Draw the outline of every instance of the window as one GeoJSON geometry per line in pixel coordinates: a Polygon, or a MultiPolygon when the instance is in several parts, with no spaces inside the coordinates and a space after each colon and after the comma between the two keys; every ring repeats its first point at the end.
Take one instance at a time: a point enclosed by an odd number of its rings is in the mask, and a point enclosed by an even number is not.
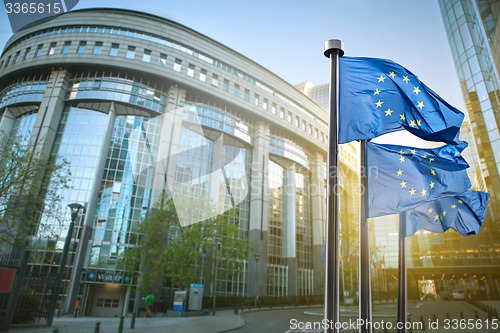
{"type": "Polygon", "coordinates": [[[294,125],[298,127],[299,127],[299,117],[297,116],[295,116],[294,121],[294,125]]]}
{"type": "Polygon", "coordinates": [[[194,77],[194,73],[195,65],[191,64],[188,65],[187,75],[191,77],[194,77]]]}
{"type": "Polygon", "coordinates": [[[254,96],[254,104],[258,106],[259,104],[259,96],[260,95],[256,94],[254,96]]]}
{"type": "Polygon", "coordinates": [[[53,55],[55,53],[55,49],[57,44],[56,42],[51,42],[53,43],[50,43],[49,49],[47,54],[49,55],[53,55]]]}
{"type": "Polygon", "coordinates": [[[61,52],[63,54],[68,54],[70,50],[71,42],[72,41],[65,41],[61,52]]]}
{"type": "Polygon", "coordinates": [[[199,76],[200,81],[205,82],[206,82],[206,78],[207,70],[203,69],[201,69],[200,78],[199,76]]]}
{"type": "Polygon", "coordinates": [[[38,57],[42,55],[43,45],[44,44],[41,44],[37,46],[37,51],[36,49],[35,57],[38,57]]]}
{"type": "Polygon", "coordinates": [[[262,104],[263,109],[267,110],[268,108],[268,100],[266,99],[263,100],[263,106],[262,104]]]}
{"type": "Polygon", "coordinates": [[[223,85],[222,88],[224,91],[228,91],[229,89],[229,81],[228,79],[224,79],[223,81],[223,85]]]}
{"type": "Polygon", "coordinates": [[[162,67],[165,67],[167,62],[167,55],[162,53],[161,53],[159,58],[158,65],[162,67]]]}
{"type": "Polygon", "coordinates": [[[218,83],[218,75],[214,74],[213,75],[212,80],[212,84],[213,86],[217,86],[217,88],[219,84],[218,83]]]}
{"type": "Polygon", "coordinates": [[[173,67],[174,71],[180,72],[181,70],[181,68],[182,60],[178,58],[177,59],[176,57],[175,62],[173,67]]]}
{"type": "Polygon", "coordinates": [[[249,101],[250,99],[250,91],[249,89],[245,89],[244,92],[244,97],[243,97],[245,101],[249,101]]]}
{"type": "Polygon", "coordinates": [[[5,67],[6,69],[11,59],[11,55],[9,55],[5,63],[5,67]]]}
{"type": "Polygon", "coordinates": [[[234,90],[233,92],[234,96],[238,97],[240,93],[240,86],[237,84],[234,85],[234,90]]]}
{"type": "Polygon", "coordinates": [[[100,55],[102,51],[103,42],[95,42],[93,53],[95,55],[100,55]]]}
{"type": "Polygon", "coordinates": [[[28,59],[30,57],[31,47],[28,47],[28,49],[27,47],[23,56],[23,60],[28,59]]]}
{"type": "Polygon", "coordinates": [[[304,121],[302,121],[301,129],[305,131],[306,129],[306,122],[304,121]]]}
{"type": "Polygon", "coordinates": [[[292,121],[292,113],[290,112],[288,112],[287,119],[287,121],[291,123],[292,121]]]}
{"type": "Polygon", "coordinates": [[[284,118],[284,108],[280,108],[280,113],[279,116],[280,114],[280,118],[284,118]]]}
{"type": "Polygon", "coordinates": [[[111,48],[109,54],[111,56],[117,56],[118,54],[119,44],[115,43],[112,43],[111,48]]]}
{"type": "Polygon", "coordinates": [[[128,46],[127,52],[126,54],[126,58],[129,59],[134,59],[135,55],[135,49],[137,49],[133,46],[128,46]]]}
{"type": "Polygon", "coordinates": [[[85,52],[85,50],[87,42],[85,41],[80,41],[77,51],[77,54],[84,54],[85,52]]]}
{"type": "Polygon", "coordinates": [[[271,109],[272,114],[276,114],[277,106],[277,105],[273,103],[271,109]]]}
{"type": "Polygon", "coordinates": [[[17,51],[14,56],[13,59],[12,64],[15,64],[18,60],[19,54],[20,56],[20,51],[17,51]]]}
{"type": "Polygon", "coordinates": [[[145,49],[144,52],[142,59],[143,62],[145,62],[149,63],[151,60],[151,55],[152,51],[147,49],[145,49]]]}

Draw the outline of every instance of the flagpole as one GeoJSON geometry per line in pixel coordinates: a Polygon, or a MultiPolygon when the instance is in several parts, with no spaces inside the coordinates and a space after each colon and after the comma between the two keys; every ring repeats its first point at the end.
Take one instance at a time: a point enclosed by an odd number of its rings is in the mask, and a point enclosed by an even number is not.
{"type": "Polygon", "coordinates": [[[335,39],[331,39],[324,42],[324,55],[330,59],[330,89],[329,93],[330,99],[329,138],[328,163],[328,187],[326,237],[325,282],[325,293],[324,318],[330,324],[325,326],[324,333],[339,332],[339,328],[335,324],[339,322],[340,316],[339,291],[339,246],[338,193],[336,193],[338,186],[338,129],[339,89],[339,58],[345,53],[342,49],[342,41],[335,39]]]}
{"type": "MultiPolygon", "coordinates": [[[[397,322],[400,323],[406,324],[407,320],[407,277],[406,262],[405,247],[406,225],[406,214],[401,212],[399,220],[399,234],[398,257],[398,300],[397,304],[398,309],[397,314],[397,322]]],[[[407,329],[404,327],[402,328],[398,328],[397,333],[406,333],[407,329]]]]}
{"type": "Polygon", "coordinates": [[[367,193],[368,189],[368,178],[367,173],[368,169],[367,160],[367,143],[365,139],[360,142],[360,160],[361,170],[360,175],[362,192],[361,190],[360,205],[360,250],[359,267],[360,273],[359,285],[360,289],[359,302],[359,319],[362,324],[359,328],[359,333],[372,333],[372,297],[371,290],[370,267],[370,256],[369,229],[367,215],[367,211],[368,197],[367,193]]]}

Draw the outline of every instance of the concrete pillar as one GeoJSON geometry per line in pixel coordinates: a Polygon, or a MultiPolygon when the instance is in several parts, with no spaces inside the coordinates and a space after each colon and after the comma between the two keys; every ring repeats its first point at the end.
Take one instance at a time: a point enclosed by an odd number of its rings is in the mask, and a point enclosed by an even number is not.
{"type": "Polygon", "coordinates": [[[265,295],[267,291],[267,268],[268,246],[268,175],[269,153],[269,125],[263,122],[255,124],[254,133],[254,148],[252,152],[250,196],[249,233],[250,249],[248,259],[249,274],[248,283],[248,295],[252,296],[265,295]],[[255,255],[259,256],[258,260],[255,259],[255,255]]]}
{"type": "Polygon", "coordinates": [[[326,210],[325,185],[325,170],[323,167],[326,154],[317,152],[311,157],[311,183],[310,187],[312,218],[312,230],[313,252],[312,261],[313,259],[314,283],[314,295],[322,295],[324,292],[324,265],[322,262],[326,216],[325,215],[326,210]]]}
{"type": "MultiPolygon", "coordinates": [[[[5,135],[7,138],[11,133],[12,129],[15,123],[15,118],[8,108],[6,108],[0,119],[0,134],[5,135]]],[[[0,138],[1,140],[6,139],[4,138],[0,138]]]]}
{"type": "Polygon", "coordinates": [[[285,191],[284,195],[286,199],[286,212],[284,224],[284,233],[285,237],[283,244],[285,247],[283,253],[287,260],[288,270],[288,294],[291,296],[297,296],[298,273],[297,269],[296,246],[296,235],[297,231],[296,224],[296,168],[294,164],[291,164],[286,170],[286,177],[285,191]]]}

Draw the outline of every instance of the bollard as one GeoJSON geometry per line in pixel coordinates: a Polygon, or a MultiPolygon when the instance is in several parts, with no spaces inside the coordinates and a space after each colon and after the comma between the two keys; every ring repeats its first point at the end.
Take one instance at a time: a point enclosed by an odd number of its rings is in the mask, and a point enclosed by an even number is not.
{"type": "Polygon", "coordinates": [[[101,323],[98,321],[97,323],[96,321],[95,329],[94,333],[99,333],[100,331],[100,327],[101,323]]]}
{"type": "Polygon", "coordinates": [[[132,316],[130,328],[133,329],[135,328],[136,315],[135,311],[132,316]]]}
{"type": "Polygon", "coordinates": [[[464,316],[464,314],[462,310],[460,313],[460,317],[461,319],[465,319],[464,316]]]}
{"type": "Polygon", "coordinates": [[[424,317],[422,316],[420,316],[421,321],[422,325],[422,331],[426,331],[424,317]]]}
{"type": "Polygon", "coordinates": [[[411,319],[411,315],[409,315],[407,319],[408,323],[410,323],[410,327],[408,331],[409,333],[413,333],[413,325],[411,319]]]}
{"type": "Polygon", "coordinates": [[[433,322],[437,322],[437,319],[436,314],[433,314],[433,322]]]}
{"type": "Polygon", "coordinates": [[[388,333],[388,330],[386,326],[384,326],[384,333],[388,333]]]}
{"type": "Polygon", "coordinates": [[[473,311],[475,312],[475,320],[478,320],[479,319],[479,315],[477,310],[473,311]]]}
{"type": "Polygon", "coordinates": [[[124,316],[121,316],[118,329],[118,333],[123,333],[124,323],[124,316]]]}
{"type": "Polygon", "coordinates": [[[450,318],[450,315],[447,311],[446,316],[446,317],[449,321],[450,318]]]}
{"type": "Polygon", "coordinates": [[[494,311],[493,315],[494,315],[496,319],[500,319],[498,315],[497,309],[495,308],[492,310],[494,311]]]}
{"type": "Polygon", "coordinates": [[[58,333],[59,331],[59,329],[58,328],[54,328],[52,332],[54,333],[58,333]]]}

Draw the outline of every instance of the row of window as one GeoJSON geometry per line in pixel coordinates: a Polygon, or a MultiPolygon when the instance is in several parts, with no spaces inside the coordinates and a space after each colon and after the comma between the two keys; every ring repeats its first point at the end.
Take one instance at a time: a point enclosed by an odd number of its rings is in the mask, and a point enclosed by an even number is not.
{"type": "MultiPolygon", "coordinates": [[[[218,75],[213,72],[210,82],[212,86],[219,87],[225,91],[232,90],[232,94],[236,97],[241,97],[246,101],[262,107],[265,110],[269,111],[299,128],[323,143],[327,143],[327,137],[325,133],[303,119],[289,111],[288,112],[282,107],[278,108],[277,103],[270,103],[266,98],[262,99],[257,93],[252,94],[248,88],[243,88],[235,82],[231,89],[229,79],[223,79],[221,83],[218,75]]],[[[89,53],[88,49],[91,49],[92,54],[97,55],[104,54],[103,46],[103,42],[96,40],[92,46],[88,41],[79,41],[75,50],[71,50],[72,41],[65,41],[60,51],[60,54],[68,54],[74,52],[81,54],[89,53]]],[[[33,53],[30,47],[26,49],[22,57],[23,60],[33,57],[38,57],[44,55],[52,55],[58,53],[57,46],[57,42],[52,42],[45,54],[43,51],[43,44],[39,44],[33,53]]],[[[292,101],[257,81],[253,79],[247,81],[255,84],[267,92],[276,96],[288,103],[310,115],[310,113],[292,101]]],[[[186,74],[191,77],[198,76],[199,81],[207,82],[207,70],[202,68],[197,73],[195,64],[189,63],[186,69],[186,74]]],[[[130,59],[134,59],[139,51],[134,45],[128,45],[125,54],[125,58],[130,59]]],[[[110,56],[118,56],[120,47],[120,43],[111,43],[109,50],[106,50],[106,54],[110,56]]],[[[142,49],[142,61],[148,63],[152,61],[152,50],[148,49],[142,49]]],[[[22,51],[17,51],[12,59],[10,54],[5,62],[5,67],[18,61],[22,51]]],[[[167,67],[167,54],[159,53],[157,64],[163,67],[167,67]]],[[[183,63],[182,59],[175,58],[173,66],[174,71],[181,72],[183,63]]],[[[210,58],[212,63],[216,65],[221,63],[210,58]]],[[[216,66],[223,69],[227,67],[228,70],[233,67],[223,66],[216,66]]],[[[189,54],[194,55],[199,53],[188,52],[189,54]]],[[[243,74],[237,77],[245,78],[243,74]]],[[[182,51],[184,48],[175,48],[182,51]]],[[[0,68],[4,66],[3,61],[0,68]]],[[[82,31],[79,27],[78,31],[82,31]]]]}

